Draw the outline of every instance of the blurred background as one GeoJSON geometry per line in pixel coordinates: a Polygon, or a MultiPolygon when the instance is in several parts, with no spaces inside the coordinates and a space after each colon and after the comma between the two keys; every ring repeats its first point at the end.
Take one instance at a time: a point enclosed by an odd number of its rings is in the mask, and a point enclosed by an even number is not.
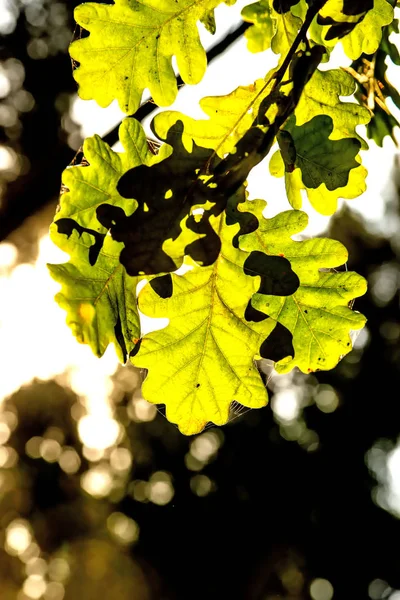
{"type": "MultiPolygon", "coordinates": [[[[400,310],[400,162],[394,141],[387,136],[381,149],[373,143],[364,160],[369,169],[368,190],[360,199],[346,203],[332,219],[312,217],[309,233],[322,232],[345,243],[350,255],[348,267],[368,278],[369,292],[354,305],[368,317],[368,325],[355,340],[355,349],[331,372],[306,376],[297,372],[269,378],[271,404],[262,410],[233,413],[229,424],[187,439],[140,395],[141,374],[131,366],[119,367],[112,347],[100,361],[86,347],[78,345],[65,325],[65,315],[52,299],[59,288],[49,277],[45,264],[68,259],[48,239],[47,232],[58,201],[61,172],[73,159],[85,136],[97,132],[114,145],[121,113],[115,104],[105,110],[78,99],[67,50],[75,28],[72,14],[75,2],[59,0],[0,0],[0,437],[0,600],[9,600],[122,600],[229,599],[263,600],[400,599],[400,310]]],[[[197,100],[207,94],[224,94],[265,74],[275,59],[268,53],[248,55],[239,16],[242,4],[217,9],[218,38],[201,33],[209,52],[210,69],[203,83],[195,88],[182,87],[175,108],[200,117],[197,100]]],[[[249,180],[250,196],[267,198],[272,212],[287,209],[282,181],[270,179],[266,163],[257,167],[249,180]]],[[[153,106],[148,101],[139,115],[147,126],[153,106]]],[[[400,79],[389,59],[387,72],[400,79]]]]}

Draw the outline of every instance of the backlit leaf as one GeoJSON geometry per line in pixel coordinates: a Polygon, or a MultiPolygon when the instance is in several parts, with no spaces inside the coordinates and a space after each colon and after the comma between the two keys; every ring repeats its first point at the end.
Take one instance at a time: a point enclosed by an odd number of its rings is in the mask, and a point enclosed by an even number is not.
{"type": "Polygon", "coordinates": [[[247,46],[250,52],[255,53],[265,51],[271,47],[271,42],[276,30],[276,23],[273,18],[269,0],[260,0],[244,7],[241,13],[243,20],[254,24],[246,30],[245,35],[247,39],[247,46]]]}
{"type": "MultiPolygon", "coordinates": [[[[270,163],[270,172],[277,177],[285,176],[285,183],[288,199],[293,208],[299,209],[302,205],[300,190],[306,189],[309,200],[315,209],[322,214],[329,215],[335,212],[339,198],[353,199],[365,191],[367,170],[362,166],[360,156],[354,152],[357,146],[362,149],[367,149],[367,144],[355,130],[360,123],[368,123],[371,117],[368,110],[353,102],[343,102],[339,97],[353,94],[356,86],[354,79],[342,70],[336,69],[326,71],[317,70],[305,87],[294,113],[296,118],[295,125],[293,119],[286,123],[284,130],[288,131],[293,138],[295,147],[299,147],[299,157],[291,170],[285,169],[285,165],[279,151],[272,156],[270,163]],[[325,165],[331,164],[332,169],[325,170],[326,175],[316,179],[311,173],[315,168],[315,159],[312,171],[309,160],[315,142],[324,146],[324,151],[329,151],[330,160],[325,165]],[[327,176],[330,172],[334,174],[334,164],[335,158],[334,147],[336,152],[337,165],[343,173],[348,173],[347,183],[343,178],[327,176]],[[346,160],[346,153],[342,154],[343,147],[347,148],[350,162],[346,160]],[[335,145],[332,141],[340,141],[341,146],[335,145]]],[[[327,158],[314,156],[320,163],[327,158]]]]}
{"type": "Polygon", "coordinates": [[[105,202],[113,206],[121,206],[131,215],[138,205],[133,199],[125,199],[119,195],[116,188],[120,176],[130,168],[145,163],[149,164],[163,158],[164,150],[157,158],[151,154],[141,125],[133,119],[126,119],[121,125],[119,135],[126,152],[116,153],[96,135],[85,141],[83,151],[89,166],[71,166],[64,171],[62,180],[68,191],[60,197],[60,208],[50,229],[51,240],[60,248],[70,255],[70,262],[59,265],[49,265],[51,276],[63,286],[56,297],[57,302],[67,311],[67,322],[79,342],[88,344],[98,357],[103,354],[110,342],[114,343],[120,360],[124,362],[140,336],[136,299],[137,278],[128,276],[119,259],[123,245],[112,240],[97,218],[97,208],[105,202]]]}
{"type": "Polygon", "coordinates": [[[392,22],[394,14],[392,5],[386,0],[374,0],[372,8],[372,2],[344,2],[345,8],[342,0],[329,0],[320,11],[320,22],[327,21],[327,26],[323,27],[322,41],[328,42],[339,37],[346,53],[353,60],[359,58],[362,53],[372,54],[378,49],[382,35],[382,28],[392,22]]]}
{"type": "Polygon", "coordinates": [[[278,135],[281,148],[281,152],[275,153],[270,162],[270,173],[276,176],[285,176],[285,185],[289,201],[294,208],[300,208],[302,204],[300,190],[305,189],[309,199],[314,208],[322,214],[329,215],[335,212],[339,197],[350,199],[358,196],[366,190],[365,179],[367,173],[358,156],[360,142],[354,138],[344,138],[340,140],[331,140],[329,136],[332,131],[332,121],[330,117],[321,115],[315,117],[310,121],[299,127],[294,124],[295,120],[291,118],[283,133],[290,137],[295,151],[290,163],[284,156],[284,149],[278,135]]]}
{"type": "MultiPolygon", "coordinates": [[[[114,344],[119,359],[125,363],[128,354],[132,351],[140,336],[140,327],[136,299],[137,278],[129,277],[119,261],[119,255],[123,246],[107,237],[94,265],[89,264],[87,257],[92,240],[91,235],[85,232],[80,233],[76,230],[68,238],[68,250],[72,258],[68,263],[57,265],[48,265],[51,275],[62,287],[55,299],[67,313],[67,323],[78,341],[89,345],[96,356],[101,357],[110,343],[114,344]]],[[[51,239],[55,240],[54,232],[51,239]]]]}
{"type": "Polygon", "coordinates": [[[166,138],[167,133],[172,127],[172,132],[176,129],[175,125],[177,121],[181,121],[185,124],[182,136],[182,141],[187,151],[191,153],[193,146],[193,141],[200,147],[213,149],[222,159],[227,152],[231,152],[244,134],[251,126],[258,113],[261,102],[269,93],[272,86],[271,77],[272,71],[263,79],[258,79],[255,83],[248,86],[240,86],[225,96],[207,97],[200,99],[200,106],[209,119],[194,119],[176,111],[164,111],[156,115],[154,119],[154,128],[162,139],[166,138]]]}
{"type": "MultiPolygon", "coordinates": [[[[267,393],[255,363],[261,344],[276,324],[270,319],[249,321],[246,317],[251,297],[259,289],[272,294],[291,294],[297,288],[298,280],[290,268],[288,261],[278,256],[267,256],[263,253],[244,252],[235,247],[235,239],[244,223],[237,223],[250,215],[240,215],[237,209],[238,196],[229,201],[226,215],[218,216],[214,225],[221,239],[221,252],[214,264],[206,268],[196,266],[184,275],[172,275],[172,296],[166,299],[160,298],[150,286],[146,286],[139,295],[139,310],[151,317],[169,317],[169,326],[144,336],[138,354],[132,358],[133,364],[150,370],[143,386],[143,395],[150,402],[166,404],[167,418],[178,425],[184,434],[199,433],[209,421],[221,425],[228,421],[230,403],[234,400],[244,406],[256,408],[266,405],[267,393]]],[[[257,219],[252,218],[250,230],[257,226],[257,219]]]]}
{"type": "Polygon", "coordinates": [[[128,215],[123,208],[106,203],[102,204],[97,211],[97,216],[101,224],[109,230],[114,240],[125,244],[119,259],[130,275],[155,274],[173,272],[182,265],[185,254],[201,264],[206,265],[213,263],[218,255],[221,242],[206,217],[200,223],[193,212],[196,207],[205,207],[219,215],[225,208],[227,199],[223,193],[208,183],[209,177],[201,177],[198,172],[207,162],[213,151],[193,145],[192,152],[187,152],[182,143],[183,126],[181,122],[175,128],[168,131],[166,139],[167,145],[173,147],[173,152],[164,160],[150,166],[146,165],[137,166],[127,171],[120,179],[117,188],[124,198],[136,198],[137,206],[134,214],[128,215]]]}
{"type": "MultiPolygon", "coordinates": [[[[307,223],[307,216],[302,211],[286,211],[270,219],[259,219],[259,227],[255,231],[240,237],[239,246],[248,251],[257,251],[285,256],[299,279],[300,285],[295,293],[287,297],[280,297],[259,293],[252,298],[252,306],[282,325],[292,333],[293,339],[294,356],[285,358],[275,364],[275,368],[279,373],[287,372],[296,366],[304,372],[310,372],[320,369],[327,370],[336,366],[342,356],[348,353],[352,348],[350,332],[362,328],[365,323],[365,317],[359,313],[350,309],[348,305],[351,300],[366,293],[366,284],[365,279],[353,272],[321,272],[320,269],[331,269],[345,263],[347,259],[347,252],[343,245],[337,241],[323,238],[316,238],[303,241],[294,241],[287,238],[303,230],[307,223]]],[[[246,209],[252,211],[252,204],[247,202],[246,209]]]]}
{"type": "Polygon", "coordinates": [[[76,8],[74,14],[77,23],[90,32],[89,36],[72,42],[69,54],[81,65],[73,72],[79,87],[79,94],[82,99],[94,99],[103,107],[108,106],[112,100],[117,99],[122,110],[129,114],[135,113],[139,106],[144,89],[148,88],[157,105],[166,106],[172,104],[177,94],[177,85],[171,59],[175,55],[179,71],[184,83],[195,84],[201,81],[206,69],[206,54],[200,41],[197,22],[202,19],[212,28],[212,12],[221,0],[116,0],[115,4],[83,3],[76,8]]]}
{"type": "Polygon", "coordinates": [[[339,96],[349,96],[353,94],[356,88],[355,80],[347,73],[340,69],[335,69],[323,71],[317,69],[305,87],[294,113],[296,117],[296,124],[299,126],[322,114],[331,117],[333,124],[333,129],[329,139],[339,139],[350,137],[358,139],[361,144],[361,149],[367,149],[368,146],[363,138],[357,134],[356,129],[357,125],[369,123],[370,114],[367,109],[354,102],[342,102],[339,96]]]}
{"type": "Polygon", "coordinates": [[[280,55],[280,62],[283,61],[287,53],[291,47],[302,24],[301,19],[294,15],[289,9],[291,5],[298,4],[295,2],[279,2],[275,0],[260,0],[243,8],[241,15],[246,22],[254,23],[248,30],[247,28],[245,35],[248,40],[248,49],[252,52],[261,52],[271,47],[274,53],[280,55]]]}

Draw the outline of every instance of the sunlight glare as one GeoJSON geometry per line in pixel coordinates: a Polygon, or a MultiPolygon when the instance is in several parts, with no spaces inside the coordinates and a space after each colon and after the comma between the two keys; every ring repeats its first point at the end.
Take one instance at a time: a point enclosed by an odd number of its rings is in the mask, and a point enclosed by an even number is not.
{"type": "Polygon", "coordinates": [[[200,497],[205,497],[211,492],[213,487],[213,483],[210,478],[203,474],[199,474],[192,477],[190,481],[190,486],[193,493],[200,497]]]}
{"type": "Polygon", "coordinates": [[[333,598],[334,590],[333,585],[326,579],[318,578],[313,580],[310,586],[310,595],[313,600],[330,600],[333,598]]]}
{"type": "MultiPolygon", "coordinates": [[[[375,579],[368,585],[368,594],[371,600],[380,600],[385,597],[386,599],[391,589],[387,582],[381,579],[375,579]]],[[[389,597],[392,598],[392,596],[389,597]]]]}
{"type": "Polygon", "coordinates": [[[108,528],[112,534],[120,543],[127,544],[131,544],[139,539],[139,526],[135,521],[124,514],[120,512],[114,512],[108,517],[107,522],[108,528]]]}
{"type": "Polygon", "coordinates": [[[75,449],[71,447],[66,447],[68,448],[64,448],[58,461],[61,469],[68,474],[72,474],[76,473],[79,469],[81,464],[81,460],[78,454],[75,449]]]}
{"type": "Polygon", "coordinates": [[[16,248],[14,244],[7,242],[2,242],[0,245],[0,270],[9,269],[14,266],[17,259],[18,253],[16,248]]]}
{"type": "Polygon", "coordinates": [[[25,581],[22,588],[24,593],[33,600],[37,600],[42,597],[47,587],[46,583],[41,575],[30,575],[25,581]]]}
{"type": "Polygon", "coordinates": [[[48,569],[48,573],[51,580],[58,582],[63,582],[69,578],[70,572],[70,568],[68,563],[65,559],[60,557],[56,557],[49,562],[48,569]]]}
{"type": "Polygon", "coordinates": [[[112,446],[116,443],[120,433],[120,425],[116,420],[106,416],[96,415],[86,415],[79,421],[78,428],[79,435],[84,445],[90,448],[103,450],[112,446]]]}
{"type": "Polygon", "coordinates": [[[10,437],[11,431],[9,427],[6,423],[2,422],[0,422],[0,445],[2,445],[6,443],[10,437]]]}
{"type": "Polygon", "coordinates": [[[47,462],[52,463],[57,462],[61,455],[62,449],[60,443],[53,439],[43,439],[40,445],[40,454],[43,459],[47,462]]]}
{"type": "Polygon", "coordinates": [[[167,504],[171,501],[173,497],[175,492],[172,484],[170,475],[167,472],[159,471],[152,474],[149,481],[148,496],[151,502],[158,505],[162,506],[167,504]]]}
{"type": "Polygon", "coordinates": [[[57,582],[48,582],[47,586],[43,596],[44,600],[63,600],[65,593],[65,588],[61,583],[57,582]]]}
{"type": "MultiPolygon", "coordinates": [[[[118,369],[118,361],[114,349],[111,345],[100,360],[93,355],[89,347],[77,343],[65,322],[65,313],[53,300],[60,287],[50,276],[46,266],[47,262],[59,263],[68,260],[68,255],[57,248],[46,235],[40,241],[37,261],[31,264],[21,263],[9,272],[7,267],[12,267],[16,260],[16,250],[12,244],[0,244],[0,264],[6,268],[0,270],[0,309],[3,316],[0,322],[0,332],[3,342],[0,349],[0,359],[4,367],[0,384],[0,402],[23,386],[35,379],[48,380],[64,373],[66,382],[82,400],[84,409],[79,418],[78,429],[83,443],[89,448],[104,449],[114,445],[122,432],[118,424],[114,419],[110,401],[113,384],[110,378],[118,369]],[[24,346],[21,341],[28,338],[33,341],[28,356],[24,356],[24,346]],[[16,356],[20,356],[17,369],[13,368],[16,356]],[[9,315],[18,315],[18,318],[9,318],[9,315]]],[[[50,462],[55,462],[62,457],[60,441],[33,437],[26,444],[26,453],[33,458],[42,457],[50,462]]],[[[12,430],[8,421],[0,420],[0,444],[6,442],[12,430]]],[[[67,465],[68,454],[64,454],[61,464],[66,472],[75,472],[79,467],[76,460],[67,465]]]]}
{"type": "Polygon", "coordinates": [[[157,409],[155,405],[148,402],[141,397],[136,397],[134,396],[130,402],[127,409],[128,415],[133,421],[138,422],[149,422],[154,420],[157,413],[157,409]]]}
{"type": "Polygon", "coordinates": [[[190,448],[190,452],[197,461],[204,463],[209,461],[210,459],[218,450],[221,442],[219,437],[214,431],[210,431],[200,435],[192,441],[190,448]]]}
{"type": "Polygon", "coordinates": [[[81,476],[81,486],[86,492],[96,498],[100,498],[108,496],[112,489],[113,485],[113,479],[108,466],[104,464],[91,468],[81,476]]]}
{"type": "Polygon", "coordinates": [[[21,555],[30,545],[32,541],[32,536],[29,523],[25,520],[21,519],[16,519],[7,526],[6,533],[6,549],[9,554],[14,555],[21,555]]]}
{"type": "Polygon", "coordinates": [[[117,472],[123,472],[129,470],[132,464],[132,455],[130,451],[126,448],[116,448],[111,452],[110,459],[110,465],[113,470],[117,472]]]}
{"type": "Polygon", "coordinates": [[[276,416],[280,421],[289,422],[295,420],[298,416],[300,412],[300,400],[299,395],[294,389],[284,389],[274,394],[271,404],[272,409],[276,416]]]}

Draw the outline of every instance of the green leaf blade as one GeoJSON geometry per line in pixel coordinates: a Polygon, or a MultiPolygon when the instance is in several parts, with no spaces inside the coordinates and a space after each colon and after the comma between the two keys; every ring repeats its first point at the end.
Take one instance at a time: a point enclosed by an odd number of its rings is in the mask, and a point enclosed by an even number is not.
{"type": "Polygon", "coordinates": [[[73,234],[69,244],[69,251],[74,244],[73,260],[63,265],[48,265],[51,276],[63,287],[55,298],[60,307],[67,312],[67,324],[78,341],[83,344],[88,344],[95,355],[101,358],[110,343],[114,344],[119,360],[125,362],[128,354],[132,351],[140,336],[140,326],[135,295],[137,280],[126,275],[118,260],[121,244],[116,249],[114,243],[106,244],[94,268],[86,262],[89,243],[85,242],[86,233],[80,242],[78,234],[73,234]]]}
{"type": "Polygon", "coordinates": [[[348,57],[354,60],[358,59],[362,53],[369,55],[374,54],[379,47],[382,37],[382,28],[388,25],[392,22],[394,15],[393,6],[386,0],[374,0],[372,8],[365,9],[361,2],[357,10],[345,13],[342,6],[334,0],[329,0],[321,10],[320,15],[334,25],[322,27],[322,41],[329,45],[331,40],[336,43],[336,38],[340,37],[344,50],[348,57]]]}
{"type": "Polygon", "coordinates": [[[189,84],[199,83],[205,73],[207,61],[205,51],[200,41],[197,22],[212,11],[223,0],[202,0],[195,2],[188,0],[147,0],[141,3],[134,0],[118,0],[112,5],[85,3],[78,6],[74,13],[76,22],[91,33],[88,37],[74,41],[70,48],[71,57],[81,64],[73,73],[79,87],[79,94],[82,99],[95,99],[101,107],[106,107],[116,98],[124,113],[133,114],[139,107],[144,89],[148,88],[156,103],[161,106],[167,106],[173,103],[177,94],[177,84],[172,65],[172,57],[176,56],[178,68],[182,79],[189,84]]]}
{"type": "MultiPolygon", "coordinates": [[[[230,403],[235,401],[244,406],[255,408],[263,406],[267,403],[267,392],[255,364],[261,344],[275,326],[273,320],[249,321],[246,317],[246,311],[252,296],[263,285],[270,289],[276,279],[279,283],[283,267],[288,263],[280,257],[271,257],[266,261],[252,260],[253,255],[235,248],[234,241],[240,230],[238,224],[243,218],[244,209],[239,205],[236,212],[238,197],[231,199],[227,217],[218,217],[215,226],[221,238],[222,247],[220,255],[214,264],[206,268],[195,267],[183,276],[172,274],[173,292],[170,298],[162,299],[147,285],[139,295],[140,311],[151,317],[168,317],[170,321],[166,328],[144,336],[139,352],[132,358],[133,364],[150,370],[142,388],[144,396],[150,402],[166,404],[167,418],[178,425],[181,431],[187,435],[197,433],[210,421],[221,426],[228,421],[230,403]],[[232,222],[234,213],[237,220],[232,222]]],[[[297,278],[291,271],[285,292],[290,293],[297,287],[297,278]]]]}
{"type": "Polygon", "coordinates": [[[246,406],[259,407],[266,404],[267,396],[265,388],[254,364],[254,357],[257,353],[260,340],[259,334],[239,322],[233,311],[227,309],[223,294],[217,286],[209,268],[200,275],[198,267],[195,272],[184,275],[181,281],[173,274],[173,284],[176,288],[172,300],[163,300],[163,310],[151,311],[148,306],[155,302],[146,293],[140,296],[140,307],[148,316],[169,315],[170,324],[165,330],[144,336],[138,356],[133,358],[134,365],[150,369],[143,386],[144,397],[149,401],[167,404],[167,419],[178,424],[181,431],[187,435],[199,433],[209,421],[221,426],[228,421],[230,403],[235,400],[246,406]]]}
{"type": "Polygon", "coordinates": [[[292,136],[297,155],[296,160],[291,169],[286,168],[280,152],[273,155],[270,162],[270,173],[278,177],[285,176],[285,186],[289,202],[296,210],[302,207],[301,189],[305,189],[309,200],[315,210],[324,215],[331,215],[336,211],[339,198],[352,199],[365,192],[367,171],[362,164],[358,150],[368,148],[366,142],[357,134],[356,127],[360,124],[367,124],[371,117],[367,109],[352,102],[343,102],[340,97],[355,93],[355,82],[349,74],[339,69],[325,71],[317,70],[305,87],[294,113],[294,117],[287,122],[284,129],[292,136]]]}
{"type": "Polygon", "coordinates": [[[178,120],[182,121],[184,125],[182,141],[187,151],[192,152],[193,140],[198,146],[215,150],[219,157],[223,158],[226,153],[233,151],[237,143],[251,126],[258,112],[261,102],[269,94],[273,82],[269,82],[272,71],[270,71],[264,79],[259,79],[249,86],[240,86],[225,96],[204,97],[200,101],[200,106],[209,119],[194,119],[176,111],[164,111],[156,115],[154,121],[154,128],[158,136],[164,140],[170,128],[174,128],[178,120]]]}
{"type": "MultiPolygon", "coordinates": [[[[245,36],[248,41],[248,47],[249,51],[254,53],[264,51],[271,48],[274,53],[280,56],[279,63],[281,63],[290,49],[302,24],[302,19],[295,15],[289,8],[289,6],[279,6],[279,4],[270,0],[259,0],[259,1],[244,7],[241,13],[244,20],[254,24],[246,31],[245,36]]],[[[293,5],[298,3],[292,3],[291,8],[296,9],[293,5]]]]}
{"type": "Polygon", "coordinates": [[[290,262],[292,268],[299,278],[300,286],[293,294],[287,297],[272,296],[267,294],[256,293],[252,300],[252,306],[285,327],[292,333],[293,339],[294,356],[279,360],[275,367],[278,372],[287,372],[296,366],[306,373],[321,369],[326,370],[335,367],[340,359],[351,350],[350,330],[363,328],[366,318],[348,307],[350,301],[366,292],[366,284],[365,279],[353,272],[336,273],[319,271],[320,269],[337,267],[347,261],[347,252],[343,245],[336,241],[323,238],[316,238],[299,242],[287,238],[300,230],[305,222],[304,215],[301,211],[287,211],[270,219],[261,220],[258,230],[240,237],[240,247],[245,250],[260,250],[270,253],[284,255],[290,262]],[[286,235],[282,235],[286,225],[286,235]]]}
{"type": "Polygon", "coordinates": [[[67,167],[61,179],[68,190],[60,197],[60,208],[50,229],[50,237],[57,246],[70,255],[70,262],[60,265],[48,265],[51,275],[62,287],[55,299],[67,313],[67,322],[79,342],[88,344],[97,356],[102,356],[109,344],[114,343],[120,361],[124,362],[140,337],[140,327],[136,299],[136,286],[139,278],[129,276],[120,262],[120,254],[124,245],[113,240],[99,221],[97,211],[102,204],[106,203],[112,206],[122,206],[130,215],[136,210],[136,200],[123,198],[117,191],[117,184],[121,175],[129,169],[144,163],[150,164],[162,158],[164,153],[157,157],[150,154],[144,132],[140,124],[133,119],[126,119],[120,126],[119,135],[125,151],[117,154],[96,135],[84,142],[84,155],[89,165],[67,167]]]}

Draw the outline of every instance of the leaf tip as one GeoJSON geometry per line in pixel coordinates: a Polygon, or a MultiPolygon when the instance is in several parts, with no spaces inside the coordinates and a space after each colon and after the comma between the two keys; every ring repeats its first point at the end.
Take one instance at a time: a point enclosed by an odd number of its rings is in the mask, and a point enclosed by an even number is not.
{"type": "Polygon", "coordinates": [[[177,423],[179,430],[183,435],[189,436],[198,434],[202,432],[208,422],[206,421],[193,418],[188,418],[187,420],[183,420],[177,423]]]}

